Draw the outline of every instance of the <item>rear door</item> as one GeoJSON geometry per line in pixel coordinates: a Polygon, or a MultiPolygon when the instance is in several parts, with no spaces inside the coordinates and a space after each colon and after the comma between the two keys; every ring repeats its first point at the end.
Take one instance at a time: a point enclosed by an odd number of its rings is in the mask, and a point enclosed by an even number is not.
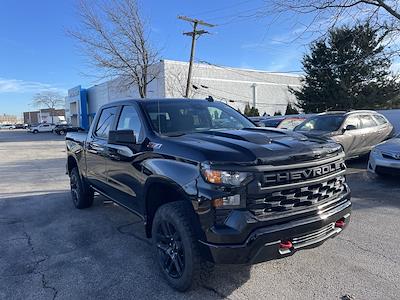
{"type": "Polygon", "coordinates": [[[109,131],[115,124],[115,118],[117,111],[117,106],[113,107],[107,107],[102,110],[96,124],[87,139],[86,146],[86,154],[87,176],[88,180],[98,189],[102,192],[107,194],[107,188],[106,165],[105,159],[106,155],[106,148],[109,131]]]}
{"type": "Polygon", "coordinates": [[[365,114],[361,115],[361,120],[363,135],[362,152],[363,154],[369,152],[374,145],[376,145],[381,138],[380,135],[381,133],[379,127],[377,123],[373,117],[372,114],[365,114]]]}
{"type": "Polygon", "coordinates": [[[393,127],[389,122],[383,115],[377,114],[373,114],[373,116],[378,125],[379,138],[375,141],[376,143],[377,144],[382,142],[391,137],[391,135],[393,131],[393,127]]]}
{"type": "Polygon", "coordinates": [[[140,206],[143,201],[138,201],[142,196],[143,187],[146,177],[142,172],[141,167],[141,155],[145,149],[144,142],[143,126],[137,106],[133,104],[123,106],[116,126],[116,130],[133,130],[136,138],[136,143],[131,145],[123,145],[107,144],[106,158],[106,165],[109,188],[112,194],[111,197],[126,207],[131,209],[143,216],[144,207],[140,206]]]}

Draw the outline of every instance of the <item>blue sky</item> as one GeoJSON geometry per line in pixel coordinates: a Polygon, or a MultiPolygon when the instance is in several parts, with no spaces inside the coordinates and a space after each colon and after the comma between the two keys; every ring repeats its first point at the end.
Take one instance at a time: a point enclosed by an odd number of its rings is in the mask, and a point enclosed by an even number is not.
{"type": "MultiPolygon", "coordinates": [[[[187,60],[189,55],[190,39],[182,35],[183,31],[191,30],[189,24],[176,18],[180,14],[203,19],[208,22],[221,25],[210,29],[211,35],[203,36],[199,39],[196,50],[196,58],[220,65],[275,71],[292,71],[301,69],[300,59],[307,48],[305,39],[290,43],[304,26],[296,22],[289,22],[284,16],[277,20],[269,17],[255,19],[242,17],[252,15],[265,5],[265,0],[220,0],[216,1],[208,0],[199,1],[189,0],[139,0],[143,14],[149,20],[152,43],[161,50],[162,59],[187,60]]],[[[22,111],[34,109],[30,104],[33,95],[41,90],[52,89],[66,93],[67,89],[80,84],[84,87],[88,87],[95,83],[95,79],[83,74],[88,73],[84,59],[80,54],[74,42],[65,34],[66,30],[77,26],[78,22],[76,11],[77,0],[56,1],[52,0],[2,0],[0,6],[0,114],[5,113],[20,115],[22,111]]]]}

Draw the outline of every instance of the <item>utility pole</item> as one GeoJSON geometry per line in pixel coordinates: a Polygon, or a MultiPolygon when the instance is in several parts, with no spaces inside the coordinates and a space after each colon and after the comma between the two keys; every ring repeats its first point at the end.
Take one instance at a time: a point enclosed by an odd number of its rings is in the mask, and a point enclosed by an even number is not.
{"type": "Polygon", "coordinates": [[[201,25],[209,27],[214,27],[215,25],[207,23],[201,20],[195,19],[190,18],[185,16],[178,16],[178,20],[179,19],[189,22],[193,24],[193,31],[189,32],[185,32],[182,34],[193,37],[192,38],[191,49],[190,55],[189,66],[187,82],[185,96],[187,99],[189,96],[191,82],[192,70],[194,55],[195,49],[195,45],[197,36],[201,36],[203,34],[209,33],[208,31],[202,30],[197,30],[197,25],[201,25]]]}

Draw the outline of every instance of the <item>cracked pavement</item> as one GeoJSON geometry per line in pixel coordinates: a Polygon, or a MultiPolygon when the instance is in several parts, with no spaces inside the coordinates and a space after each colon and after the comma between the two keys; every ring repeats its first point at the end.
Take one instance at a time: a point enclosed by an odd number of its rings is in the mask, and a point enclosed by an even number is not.
{"type": "Polygon", "coordinates": [[[103,203],[104,198],[96,197],[93,207],[85,210],[74,209],[68,190],[68,179],[65,173],[65,150],[63,138],[49,134],[34,135],[18,130],[0,132],[0,299],[130,299],[134,298],[149,299],[222,299],[399,299],[400,293],[400,179],[379,179],[364,172],[365,160],[353,161],[349,163],[348,181],[353,191],[353,211],[351,224],[339,237],[329,240],[317,248],[296,253],[293,257],[251,266],[218,266],[212,276],[202,285],[184,294],[173,291],[164,281],[154,259],[150,241],[145,238],[143,227],[136,216],[111,203],[103,203]]]}

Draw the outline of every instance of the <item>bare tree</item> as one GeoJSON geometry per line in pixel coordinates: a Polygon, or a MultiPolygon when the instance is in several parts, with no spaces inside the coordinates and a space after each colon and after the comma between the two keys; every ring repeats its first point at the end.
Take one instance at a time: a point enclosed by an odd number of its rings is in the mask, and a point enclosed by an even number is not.
{"type": "Polygon", "coordinates": [[[65,105],[65,99],[60,93],[53,91],[42,91],[44,92],[37,93],[33,98],[33,105],[41,108],[45,107],[49,109],[50,114],[53,124],[54,111],[57,107],[61,107],[65,105]]]}
{"type": "Polygon", "coordinates": [[[159,60],[159,56],[157,51],[151,47],[146,29],[146,24],[141,17],[136,0],[116,0],[100,1],[81,0],[79,7],[79,13],[81,21],[81,26],[77,29],[68,31],[69,35],[79,42],[83,52],[92,66],[98,69],[102,70],[102,78],[119,78],[119,81],[127,88],[134,86],[137,87],[140,97],[145,98],[147,94],[147,90],[148,84],[158,77],[159,71],[155,65],[159,60]]]}
{"type": "MultiPolygon", "coordinates": [[[[186,95],[187,72],[186,72],[182,70],[174,69],[169,72],[166,76],[165,81],[166,89],[168,92],[170,96],[177,97],[185,97],[186,95]]],[[[197,91],[198,88],[192,88],[189,93],[188,98],[193,98],[198,94],[197,91]]],[[[192,80],[192,85],[196,87],[197,87],[198,83],[197,84],[196,80],[192,80]]]]}
{"type": "MultiPolygon", "coordinates": [[[[317,38],[327,33],[329,29],[339,25],[355,23],[367,22],[374,28],[387,32],[387,44],[395,46],[399,44],[398,40],[400,33],[400,2],[397,0],[269,0],[269,4],[268,14],[283,14],[292,13],[295,17],[291,20],[298,20],[296,16],[308,15],[308,18],[304,18],[296,24],[300,26],[296,30],[298,36],[304,34],[318,34],[317,38]],[[304,19],[309,21],[304,23],[304,19]]],[[[397,54],[400,49],[396,49],[397,54]]]]}

